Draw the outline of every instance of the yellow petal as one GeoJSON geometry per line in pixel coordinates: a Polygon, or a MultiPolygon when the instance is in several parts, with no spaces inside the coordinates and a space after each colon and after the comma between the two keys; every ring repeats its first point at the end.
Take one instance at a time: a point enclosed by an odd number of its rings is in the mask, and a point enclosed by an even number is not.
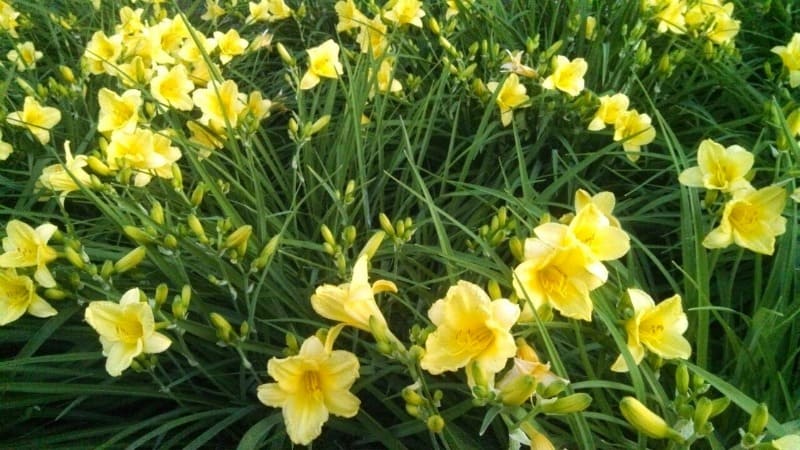
{"type": "Polygon", "coordinates": [[[143,351],[146,353],[160,353],[168,349],[172,343],[170,339],[166,336],[157,332],[153,332],[149,337],[144,340],[143,351]]]}
{"type": "Polygon", "coordinates": [[[328,420],[329,414],[324,404],[321,400],[317,401],[312,397],[288,396],[283,406],[283,414],[288,435],[294,444],[307,445],[321,434],[323,424],[328,420]]]}
{"type": "Polygon", "coordinates": [[[704,187],[704,180],[703,174],[699,166],[694,166],[696,167],[691,167],[685,170],[680,174],[678,179],[680,183],[686,186],[691,187],[704,187]]]}
{"type": "Polygon", "coordinates": [[[320,368],[320,380],[323,391],[333,390],[331,391],[348,390],[359,376],[359,363],[357,357],[353,354],[349,352],[340,350],[334,350],[326,359],[320,368]]]}
{"type": "Polygon", "coordinates": [[[138,356],[141,352],[141,342],[139,340],[134,344],[127,344],[120,342],[116,342],[111,345],[109,349],[105,367],[108,373],[112,376],[120,376],[122,372],[130,366],[134,357],[138,356]]]}
{"type": "Polygon", "coordinates": [[[57,310],[56,310],[46,301],[37,295],[33,295],[30,304],[27,308],[27,312],[32,315],[36,317],[43,318],[50,317],[57,314],[57,310]]]}
{"type": "Polygon", "coordinates": [[[257,389],[257,397],[264,405],[274,407],[283,407],[287,398],[287,393],[281,389],[277,383],[260,384],[257,389]]]}
{"type": "Polygon", "coordinates": [[[330,412],[335,415],[348,418],[355,416],[358,412],[360,405],[360,399],[350,392],[345,390],[346,391],[324,391],[324,397],[325,405],[330,412]]]}
{"type": "Polygon", "coordinates": [[[319,77],[310,71],[306,71],[301,80],[299,86],[299,90],[305,90],[310,89],[316,86],[320,81],[320,77],[319,77]]]}
{"type": "Polygon", "coordinates": [[[100,335],[114,340],[118,339],[117,323],[122,320],[122,309],[118,304],[108,301],[92,301],[85,310],[85,319],[100,335]]]}

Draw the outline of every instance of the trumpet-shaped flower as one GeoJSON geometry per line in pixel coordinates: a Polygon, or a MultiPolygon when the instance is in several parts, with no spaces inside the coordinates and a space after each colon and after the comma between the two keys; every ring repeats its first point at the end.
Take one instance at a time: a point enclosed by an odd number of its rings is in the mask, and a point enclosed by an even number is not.
{"type": "Polygon", "coordinates": [[[139,109],[142,104],[141,91],[134,89],[126,90],[121,96],[114,92],[106,88],[101,88],[98,94],[98,101],[100,108],[97,128],[100,133],[108,133],[117,130],[122,130],[131,132],[135,129],[139,119],[139,109]]]}
{"type": "Polygon", "coordinates": [[[351,30],[357,30],[368,23],[369,19],[358,9],[353,0],[340,0],[333,6],[339,19],[336,26],[336,31],[340,33],[351,30]]]}
{"type": "Polygon", "coordinates": [[[588,207],[591,203],[598,208],[608,219],[611,225],[616,227],[620,227],[620,224],[618,220],[613,214],[613,210],[616,204],[615,195],[609,191],[603,191],[593,196],[583,189],[577,189],[575,196],[574,204],[576,212],[580,212],[584,207],[588,207]]]}
{"type": "Polygon", "coordinates": [[[240,37],[239,33],[234,29],[230,29],[228,32],[224,33],[216,31],[213,35],[217,42],[217,47],[220,52],[219,60],[224,65],[231,61],[234,57],[244,53],[248,45],[248,41],[240,37]]]}
{"type": "Polygon", "coordinates": [[[10,156],[14,149],[12,145],[2,140],[2,132],[0,132],[0,161],[4,161],[10,156]]]}
{"type": "Polygon", "coordinates": [[[781,216],[787,196],[785,189],[780,186],[772,185],[758,190],[752,189],[746,189],[735,192],[733,198],[726,203],[720,224],[707,235],[703,241],[703,245],[707,248],[723,248],[733,243],[758,253],[770,255],[774,253],[775,237],[785,232],[787,219],[781,216]]]}
{"type": "Polygon", "coordinates": [[[38,181],[42,186],[55,192],[60,192],[59,201],[63,204],[65,197],[70,193],[80,189],[81,185],[86,186],[91,183],[91,178],[84,168],[88,163],[86,155],[80,155],[73,157],[70,147],[70,141],[65,141],[64,146],[65,153],[64,164],[61,163],[48,166],[43,169],[38,181]]]}
{"type": "Polygon", "coordinates": [[[319,286],[311,297],[311,303],[314,310],[323,317],[370,332],[370,318],[382,327],[386,327],[386,321],[375,300],[374,295],[383,292],[397,292],[397,287],[393,282],[385,280],[376,280],[371,286],[368,280],[368,255],[363,255],[355,262],[351,281],[337,286],[326,284],[319,286]]]}
{"type": "Polygon", "coordinates": [[[43,57],[43,53],[36,50],[33,42],[28,41],[28,42],[17,44],[14,49],[10,50],[7,54],[8,60],[16,64],[17,70],[21,72],[26,70],[36,68],[36,62],[43,57]]]}
{"type": "Polygon", "coordinates": [[[123,37],[119,34],[115,34],[109,37],[102,30],[94,33],[91,39],[88,43],[83,55],[83,60],[87,69],[93,74],[113,73],[112,67],[116,64],[122,52],[122,43],[123,37]]]}
{"type": "Polygon", "coordinates": [[[496,82],[491,82],[487,84],[487,88],[493,92],[497,91],[495,101],[500,110],[501,116],[501,123],[505,126],[509,125],[513,119],[513,110],[523,106],[529,99],[527,93],[526,87],[519,82],[519,78],[516,73],[511,73],[501,86],[496,82]]]}
{"type": "Polygon", "coordinates": [[[384,17],[389,21],[401,25],[409,24],[421,28],[422,24],[421,18],[425,16],[425,12],[422,8],[422,2],[418,0],[397,0],[389,11],[385,12],[384,17]]]}
{"type": "Polygon", "coordinates": [[[726,148],[711,139],[703,140],[698,149],[698,166],[688,168],[679,175],[679,182],[690,187],[703,187],[707,189],[714,189],[726,192],[731,192],[741,189],[750,187],[750,183],[744,178],[753,166],[754,160],[754,155],[738,145],[730,146],[726,148]]]}
{"type": "Polygon", "coordinates": [[[648,144],[655,139],[656,132],[652,125],[650,116],[646,114],[640,114],[635,109],[620,113],[614,124],[615,129],[614,140],[617,142],[622,141],[623,147],[626,152],[628,159],[634,162],[639,159],[641,146],[648,144]]]}
{"type": "MultiPolygon", "coordinates": [[[[627,292],[635,314],[624,323],[627,335],[627,347],[637,365],[641,362],[647,350],[665,359],[688,359],[691,355],[691,345],[683,336],[688,327],[688,319],[682,308],[681,297],[677,294],[656,305],[651,297],[643,291],[638,289],[628,289],[627,292]]],[[[618,372],[626,372],[630,369],[621,354],[612,366],[612,370],[618,372]]]]}
{"type": "Polygon", "coordinates": [[[779,55],[785,68],[789,71],[790,79],[790,86],[793,87],[800,85],[800,33],[794,33],[789,43],[785,46],[776,46],[771,49],[771,52],[779,55]]]}
{"type": "Polygon", "coordinates": [[[626,111],[629,105],[629,98],[624,93],[618,93],[611,96],[606,95],[599,97],[600,105],[592,120],[588,126],[588,130],[595,131],[604,129],[607,124],[614,124],[619,116],[626,111]]]}
{"type": "Polygon", "coordinates": [[[510,330],[520,315],[519,307],[506,299],[492,300],[484,290],[475,284],[463,280],[448,289],[445,298],[437,300],[428,311],[429,318],[437,328],[427,337],[425,345],[426,352],[419,364],[423,369],[435,375],[447,371],[455,371],[473,362],[477,364],[481,371],[493,374],[502,370],[506,363],[516,352],[516,346],[510,330]]]}
{"type": "Polygon", "coordinates": [[[199,120],[200,123],[218,129],[222,129],[227,126],[236,127],[240,113],[243,111],[246,105],[246,96],[239,93],[237,84],[232,80],[227,80],[220,84],[214,82],[206,88],[198,89],[194,91],[192,97],[195,105],[200,109],[203,114],[199,120]]]}
{"type": "Polygon", "coordinates": [[[577,246],[555,247],[538,238],[530,238],[525,241],[525,260],[515,268],[513,284],[517,295],[523,299],[529,299],[536,310],[546,305],[551,306],[566,317],[588,321],[592,319],[593,304],[590,295],[590,291],[602,285],[607,279],[608,273],[603,263],[590,258],[577,246]]]}
{"type": "Polygon", "coordinates": [[[6,120],[9,124],[27,128],[41,144],[47,144],[50,140],[50,129],[60,122],[61,118],[61,113],[57,108],[42,106],[34,97],[28,96],[24,99],[23,110],[9,113],[6,120]]]}
{"type": "Polygon", "coordinates": [[[706,31],[706,35],[710,40],[716,44],[723,44],[732,41],[739,31],[741,22],[732,18],[734,3],[726,3],[721,9],[714,13],[711,25],[706,31]]]}
{"type": "Polygon", "coordinates": [[[675,34],[684,34],[686,31],[685,14],[688,6],[684,0],[662,0],[656,4],[657,11],[655,17],[658,21],[658,25],[657,30],[662,33],[669,31],[675,34]]]}
{"type": "Polygon", "coordinates": [[[309,67],[301,79],[299,89],[304,90],[311,89],[319,83],[321,78],[337,79],[343,71],[342,65],[339,61],[339,45],[331,39],[318,46],[307,50],[309,58],[309,67]]]}
{"type": "Polygon", "coordinates": [[[99,335],[103,350],[103,355],[107,357],[105,367],[109,375],[116,377],[131,365],[133,359],[143,353],[147,354],[160,353],[166,350],[171,344],[171,339],[155,330],[155,323],[152,309],[148,303],[140,301],[141,293],[137,287],[125,292],[118,303],[110,301],[91,301],[85,311],[85,320],[99,335]]]}
{"type": "Polygon", "coordinates": [[[155,100],[163,104],[179,110],[188,111],[195,107],[190,94],[196,87],[189,77],[186,67],[182,65],[177,65],[168,70],[162,66],[159,65],[157,75],[152,78],[150,82],[150,91],[155,100]]]}
{"type": "Polygon", "coordinates": [[[371,72],[370,74],[374,79],[374,85],[370,92],[370,97],[374,96],[376,89],[378,92],[389,93],[397,93],[402,91],[403,87],[399,80],[394,77],[394,60],[386,58],[382,61],[377,72],[373,75],[371,72]]]}
{"type": "Polygon", "coordinates": [[[171,141],[163,135],[155,134],[151,130],[137,128],[132,133],[121,130],[113,132],[106,150],[106,159],[110,169],[116,170],[126,167],[141,171],[135,175],[135,186],[141,186],[146,185],[154,174],[162,178],[172,178],[171,165],[182,156],[179,149],[170,145],[171,141]]]}
{"type": "Polygon", "coordinates": [[[46,265],[58,257],[56,250],[46,244],[57,230],[57,226],[50,224],[43,224],[34,229],[25,223],[18,220],[10,220],[6,226],[7,237],[2,240],[4,253],[0,257],[0,268],[13,268],[36,267],[34,278],[40,285],[46,288],[55,287],[56,283],[46,265]]]}
{"type": "Polygon", "coordinates": [[[13,8],[9,3],[0,0],[0,28],[6,32],[15,39],[19,37],[16,30],[18,23],[16,19],[19,17],[20,13],[13,8]]]}
{"type": "Polygon", "coordinates": [[[14,269],[0,269],[0,326],[13,322],[27,312],[35,317],[44,318],[57,314],[57,311],[47,302],[38,295],[37,295],[34,283],[28,276],[18,275],[14,269]]]}
{"type": "Polygon", "coordinates": [[[607,261],[617,259],[626,254],[630,247],[628,234],[620,228],[612,223],[602,210],[593,203],[581,208],[567,225],[555,222],[545,223],[536,227],[534,232],[539,239],[554,247],[567,247],[575,245],[591,260],[607,261]]]}
{"type": "Polygon", "coordinates": [[[321,434],[323,424],[328,420],[330,414],[348,418],[356,415],[360,406],[360,400],[349,391],[359,375],[359,363],[355,354],[342,350],[332,350],[333,342],[338,331],[330,330],[324,345],[317,336],[311,336],[304,341],[297,355],[279,359],[271,357],[267,366],[268,374],[277,382],[258,385],[257,394],[258,398],[264,405],[281,408],[287,432],[292,442],[298,445],[307,445],[321,434]]]}
{"type": "Polygon", "coordinates": [[[589,66],[583,58],[577,58],[571,61],[565,56],[559,55],[554,58],[554,69],[552,74],[543,80],[542,87],[546,89],[557,89],[573,97],[578,95],[584,88],[584,76],[589,66]]]}
{"type": "Polygon", "coordinates": [[[371,53],[375,58],[382,56],[389,44],[386,34],[388,29],[379,16],[375,17],[362,26],[356,40],[359,43],[361,52],[367,54],[371,53]]]}

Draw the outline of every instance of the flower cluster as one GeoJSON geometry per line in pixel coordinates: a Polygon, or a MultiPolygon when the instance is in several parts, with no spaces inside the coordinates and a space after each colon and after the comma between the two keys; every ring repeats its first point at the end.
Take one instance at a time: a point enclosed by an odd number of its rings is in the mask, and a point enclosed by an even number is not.
{"type": "Polygon", "coordinates": [[[649,115],[641,113],[634,109],[628,110],[630,99],[623,93],[619,93],[612,95],[604,95],[599,98],[600,105],[588,126],[589,130],[596,131],[604,129],[609,123],[614,125],[614,134],[613,138],[615,142],[621,142],[628,158],[634,162],[639,159],[642,146],[651,143],[654,139],[656,134],[649,115]]]}
{"type": "Polygon", "coordinates": [[[730,2],[724,3],[719,0],[706,0],[694,2],[690,0],[645,0],[643,4],[653,15],[653,19],[658,22],[658,31],[663,33],[684,34],[699,37],[704,37],[713,43],[719,45],[731,43],[740,30],[740,21],[733,18],[734,3],[730,2]]]}

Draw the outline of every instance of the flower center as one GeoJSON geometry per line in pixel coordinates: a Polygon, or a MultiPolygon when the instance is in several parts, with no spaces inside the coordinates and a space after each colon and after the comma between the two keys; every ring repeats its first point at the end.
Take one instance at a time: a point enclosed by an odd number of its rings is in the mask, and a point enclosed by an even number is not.
{"type": "Polygon", "coordinates": [[[488,347],[493,342],[493,334],[491,330],[484,326],[478,326],[480,327],[460,330],[457,331],[456,336],[456,340],[461,349],[468,349],[477,352],[479,352],[488,347]]]}
{"type": "Polygon", "coordinates": [[[126,343],[134,343],[143,337],[143,329],[139,320],[133,319],[128,319],[117,324],[117,333],[120,340],[126,343]]]}
{"type": "Polygon", "coordinates": [[[560,270],[556,267],[550,266],[542,270],[539,276],[539,280],[545,292],[552,293],[562,293],[564,292],[567,280],[567,276],[560,270]]]}
{"type": "Polygon", "coordinates": [[[758,219],[758,210],[751,205],[746,203],[740,203],[733,207],[730,214],[729,219],[734,227],[741,230],[744,229],[750,229],[755,225],[758,219]]]}
{"type": "Polygon", "coordinates": [[[307,370],[302,376],[302,385],[307,393],[313,395],[321,391],[321,385],[318,371],[314,370],[307,370]]]}

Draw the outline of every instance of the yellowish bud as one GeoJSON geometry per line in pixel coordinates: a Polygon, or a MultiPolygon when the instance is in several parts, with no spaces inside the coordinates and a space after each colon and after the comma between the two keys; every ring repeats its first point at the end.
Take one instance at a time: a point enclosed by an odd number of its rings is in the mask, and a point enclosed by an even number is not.
{"type": "Polygon", "coordinates": [[[344,241],[348,247],[352,246],[357,236],[357,231],[355,226],[349,225],[343,230],[342,235],[344,241]]]}
{"type": "Polygon", "coordinates": [[[630,396],[625,396],[620,403],[620,410],[622,414],[629,423],[640,432],[652,438],[661,439],[669,438],[680,442],[684,441],[683,437],[675,430],[668,425],[664,419],[645,406],[637,399],[630,396]]]}
{"type": "Polygon", "coordinates": [[[712,409],[711,413],[709,417],[712,418],[720,414],[725,411],[731,402],[730,398],[726,397],[721,397],[711,401],[712,405],[712,409]]]}
{"type": "Polygon", "coordinates": [[[160,283],[156,288],[154,296],[154,300],[155,304],[159,306],[164,304],[166,302],[168,294],[168,286],[164,283],[160,283]]]}
{"type": "Polygon", "coordinates": [[[416,406],[422,405],[426,400],[416,392],[417,384],[412,385],[408,386],[401,391],[401,395],[405,402],[408,404],[416,406]]]}
{"type": "Polygon", "coordinates": [[[407,413],[411,416],[417,418],[420,416],[420,409],[417,405],[406,404],[405,407],[407,413]]]}
{"type": "Polygon", "coordinates": [[[754,410],[751,416],[748,426],[748,432],[756,436],[758,436],[762,434],[769,420],[769,414],[768,409],[766,404],[760,403],[754,410]]]}
{"type": "Polygon", "coordinates": [[[110,260],[106,260],[103,264],[100,271],[100,275],[102,279],[107,280],[113,275],[114,269],[114,265],[110,260]]]}
{"type": "Polygon", "coordinates": [[[165,247],[171,249],[175,249],[178,247],[178,243],[177,239],[174,235],[170,234],[169,234],[164,237],[164,241],[163,242],[165,247]]]}
{"type": "Polygon", "coordinates": [[[385,213],[380,213],[378,219],[379,217],[379,222],[381,227],[383,231],[390,236],[395,237],[395,231],[390,219],[385,213]]]}
{"type": "Polygon", "coordinates": [[[193,191],[190,198],[191,203],[194,207],[198,207],[202,201],[206,191],[205,183],[199,183],[197,187],[193,191]]]}
{"type": "Polygon", "coordinates": [[[66,83],[71,84],[75,84],[75,77],[73,72],[71,68],[63,65],[58,66],[59,73],[61,77],[66,83]]]}
{"type": "Polygon", "coordinates": [[[235,249],[239,255],[244,256],[247,250],[247,246],[249,239],[252,234],[252,225],[243,225],[238,228],[229,235],[224,243],[223,247],[227,249],[235,249]]]}
{"type": "Polygon", "coordinates": [[[313,135],[324,129],[328,125],[330,121],[331,117],[330,115],[325,115],[318,119],[310,126],[309,131],[309,135],[313,135]]]}
{"type": "Polygon", "coordinates": [[[688,368],[685,364],[682,363],[677,367],[675,376],[676,384],[676,388],[678,393],[685,396],[689,394],[689,386],[690,378],[688,368]]]}
{"type": "Polygon", "coordinates": [[[50,300],[62,300],[68,297],[67,292],[57,288],[49,288],[44,290],[44,296],[50,300]]]}
{"type": "Polygon", "coordinates": [[[232,327],[228,321],[221,315],[215,312],[209,313],[209,318],[216,331],[217,336],[222,342],[229,343],[232,341],[232,337],[234,333],[232,327]]]}
{"type": "Polygon", "coordinates": [[[518,377],[506,384],[500,389],[499,396],[503,404],[514,406],[518,406],[528,401],[536,391],[537,382],[534,376],[525,374],[518,377]]]}
{"type": "Polygon", "coordinates": [[[65,258],[74,266],[79,269],[83,269],[85,266],[85,262],[79,252],[73,248],[69,246],[64,248],[65,258]]]}
{"type": "Polygon", "coordinates": [[[179,164],[172,164],[170,168],[172,176],[171,183],[173,187],[176,191],[181,191],[183,188],[183,179],[181,170],[179,164]]]}
{"type": "Polygon", "coordinates": [[[697,402],[693,417],[694,426],[696,431],[702,430],[706,424],[710,416],[713,411],[713,405],[711,400],[706,397],[701,397],[697,402]]]}
{"type": "Polygon", "coordinates": [[[131,251],[121,258],[114,264],[114,268],[117,273],[123,273],[137,267],[142,262],[146,255],[146,247],[140,246],[131,251]]]}
{"type": "Polygon", "coordinates": [[[332,246],[336,247],[337,245],[336,241],[330,229],[327,225],[323,224],[320,229],[321,234],[324,240],[324,241],[332,246]]]}
{"type": "Polygon", "coordinates": [[[209,242],[202,225],[197,217],[193,213],[187,217],[187,222],[191,230],[195,235],[201,243],[205,244],[209,242]]]}
{"type": "Polygon", "coordinates": [[[498,282],[492,279],[488,281],[487,286],[487,293],[489,294],[490,298],[494,300],[498,299],[503,298],[501,289],[498,282]]]}
{"type": "Polygon", "coordinates": [[[102,176],[107,176],[111,174],[112,170],[101,160],[95,156],[89,156],[87,159],[88,167],[96,174],[102,176]]]}
{"type": "Polygon", "coordinates": [[[289,54],[288,50],[284,47],[282,43],[278,42],[276,48],[281,59],[287,66],[292,67],[296,66],[296,60],[289,54]]]}
{"type": "Polygon", "coordinates": [[[163,225],[165,221],[164,212],[163,208],[160,202],[155,201],[152,206],[150,212],[150,216],[153,221],[160,225],[163,225]]]}
{"type": "Polygon", "coordinates": [[[440,433],[444,429],[445,425],[445,421],[439,414],[430,416],[426,422],[427,427],[431,432],[436,433],[440,433]]]}
{"type": "Polygon", "coordinates": [[[427,23],[429,28],[434,35],[440,35],[441,31],[440,25],[436,19],[432,17],[430,17],[427,23]]]}
{"type": "Polygon", "coordinates": [[[555,400],[551,402],[542,402],[540,406],[542,411],[548,414],[566,414],[578,412],[585,410],[592,403],[592,397],[585,393],[575,393],[555,400]]]}

